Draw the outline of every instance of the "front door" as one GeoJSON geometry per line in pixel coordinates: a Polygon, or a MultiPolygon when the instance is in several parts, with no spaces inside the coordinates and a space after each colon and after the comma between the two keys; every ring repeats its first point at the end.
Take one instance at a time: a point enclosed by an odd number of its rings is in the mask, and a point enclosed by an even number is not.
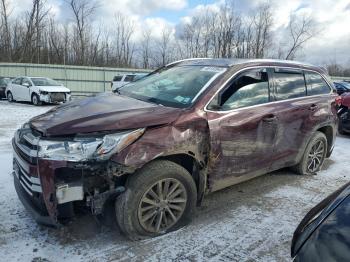
{"type": "Polygon", "coordinates": [[[32,85],[31,81],[27,78],[23,78],[22,81],[21,87],[19,88],[20,90],[20,95],[23,101],[31,101],[30,93],[30,89],[32,85]]]}
{"type": "Polygon", "coordinates": [[[14,79],[11,84],[12,90],[12,94],[14,99],[20,101],[22,100],[20,92],[21,90],[21,86],[22,78],[20,77],[15,79],[14,79]]]}
{"type": "Polygon", "coordinates": [[[207,113],[211,139],[211,152],[209,162],[209,185],[211,192],[222,188],[251,178],[258,175],[268,172],[271,165],[271,153],[272,155],[276,135],[277,119],[274,113],[273,105],[270,104],[270,90],[269,73],[267,69],[263,68],[257,69],[248,69],[237,76],[216,96],[208,106],[207,113]]]}

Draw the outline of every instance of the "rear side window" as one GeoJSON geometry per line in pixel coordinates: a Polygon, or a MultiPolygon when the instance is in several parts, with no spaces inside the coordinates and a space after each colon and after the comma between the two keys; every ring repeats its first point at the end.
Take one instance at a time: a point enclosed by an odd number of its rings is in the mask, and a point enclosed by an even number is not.
{"type": "Polygon", "coordinates": [[[127,75],[124,80],[126,82],[132,82],[134,79],[135,75],[127,75]]]}
{"type": "Polygon", "coordinates": [[[275,82],[276,88],[276,99],[279,100],[283,100],[302,97],[306,96],[306,88],[305,84],[304,75],[300,72],[286,72],[282,71],[280,72],[275,72],[274,75],[275,82]]]}
{"type": "Polygon", "coordinates": [[[113,79],[113,81],[121,81],[122,80],[122,76],[115,76],[113,79]]]}
{"type": "Polygon", "coordinates": [[[311,72],[305,72],[305,76],[307,87],[307,91],[309,96],[325,94],[329,94],[331,90],[327,83],[326,82],[322,77],[322,76],[317,73],[311,72]]]}
{"type": "Polygon", "coordinates": [[[220,110],[230,110],[245,107],[262,104],[269,102],[269,89],[268,74],[266,69],[251,69],[253,70],[248,70],[237,77],[233,82],[230,87],[223,92],[221,96],[221,106],[220,110]]]}

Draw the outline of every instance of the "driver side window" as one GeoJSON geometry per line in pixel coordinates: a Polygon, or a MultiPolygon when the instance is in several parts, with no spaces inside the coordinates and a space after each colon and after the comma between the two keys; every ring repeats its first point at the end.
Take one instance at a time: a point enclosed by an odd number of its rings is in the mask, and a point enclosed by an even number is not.
{"type": "Polygon", "coordinates": [[[269,102],[269,89],[268,74],[266,68],[262,69],[254,69],[248,70],[238,75],[223,93],[221,93],[219,101],[220,105],[219,107],[219,111],[224,111],[257,105],[267,103],[269,102]]]}
{"type": "Polygon", "coordinates": [[[31,81],[30,83],[29,79],[25,78],[23,78],[22,82],[22,86],[24,84],[28,84],[28,86],[32,86],[31,81]]]}

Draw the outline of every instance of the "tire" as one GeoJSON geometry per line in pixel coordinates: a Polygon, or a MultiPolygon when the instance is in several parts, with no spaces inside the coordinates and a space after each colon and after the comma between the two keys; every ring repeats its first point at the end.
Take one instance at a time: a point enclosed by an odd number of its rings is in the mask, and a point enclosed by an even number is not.
{"type": "Polygon", "coordinates": [[[346,132],[343,130],[342,121],[339,117],[338,131],[339,134],[342,135],[346,135],[346,132]]]}
{"type": "Polygon", "coordinates": [[[39,96],[36,94],[32,94],[31,100],[32,104],[36,106],[40,106],[42,103],[40,100],[39,96]]]}
{"type": "Polygon", "coordinates": [[[338,119],[339,119],[338,128],[338,133],[341,135],[346,135],[346,133],[343,128],[342,118],[343,120],[343,118],[347,118],[348,110],[346,112],[341,115],[340,115],[338,119]]]}
{"type": "Polygon", "coordinates": [[[326,136],[321,132],[317,131],[314,135],[310,140],[305,150],[301,160],[297,165],[291,168],[296,172],[301,175],[315,175],[319,171],[320,171],[323,165],[324,161],[326,157],[328,144],[326,136]],[[323,144],[322,151],[319,143],[323,144]],[[314,156],[310,156],[311,153],[314,156]]]}
{"type": "Polygon", "coordinates": [[[14,102],[13,96],[11,92],[9,90],[7,93],[7,98],[8,102],[12,103],[13,102],[14,102]]]}
{"type": "Polygon", "coordinates": [[[183,226],[188,223],[195,209],[197,194],[196,186],[193,179],[187,170],[181,166],[170,161],[162,160],[158,160],[150,163],[136,173],[130,176],[126,183],[126,191],[117,197],[115,204],[117,223],[122,233],[132,240],[137,240],[149,237],[158,236],[175,230],[183,226]],[[169,197],[163,197],[155,198],[154,194],[150,194],[151,189],[158,194],[159,184],[162,185],[161,195],[167,191],[169,197]],[[168,199],[174,204],[168,204],[161,201],[155,201],[158,199],[168,199]],[[170,219],[172,214],[175,219],[170,219]],[[148,203],[150,199],[153,204],[148,203]],[[175,205],[177,209],[173,209],[175,205]],[[177,187],[174,186],[178,183],[177,187]]]}

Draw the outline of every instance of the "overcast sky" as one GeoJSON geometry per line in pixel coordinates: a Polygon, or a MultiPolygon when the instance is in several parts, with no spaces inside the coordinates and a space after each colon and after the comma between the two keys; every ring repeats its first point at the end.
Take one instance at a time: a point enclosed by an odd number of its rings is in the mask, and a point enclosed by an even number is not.
{"type": "MultiPolygon", "coordinates": [[[[280,32],[288,26],[289,19],[289,15],[292,11],[297,14],[308,13],[312,15],[322,30],[320,34],[311,41],[307,45],[303,52],[299,55],[298,59],[316,64],[324,64],[334,60],[343,64],[350,64],[350,0],[270,0],[273,8],[274,18],[274,32],[280,32]]],[[[135,21],[136,27],[136,38],[146,27],[150,27],[155,35],[159,34],[164,26],[168,26],[174,28],[180,23],[189,19],[192,15],[208,5],[212,8],[216,8],[224,0],[205,0],[201,1],[197,0],[97,0],[99,3],[99,9],[94,18],[95,22],[110,27],[113,21],[113,15],[118,11],[122,12],[135,21]]],[[[60,21],[68,21],[69,13],[64,0],[46,0],[50,6],[50,12],[60,21]]],[[[256,6],[261,2],[266,2],[266,0],[237,0],[235,4],[238,11],[247,14],[256,6]]],[[[10,0],[14,15],[19,14],[30,7],[32,0],[10,0]]]]}

